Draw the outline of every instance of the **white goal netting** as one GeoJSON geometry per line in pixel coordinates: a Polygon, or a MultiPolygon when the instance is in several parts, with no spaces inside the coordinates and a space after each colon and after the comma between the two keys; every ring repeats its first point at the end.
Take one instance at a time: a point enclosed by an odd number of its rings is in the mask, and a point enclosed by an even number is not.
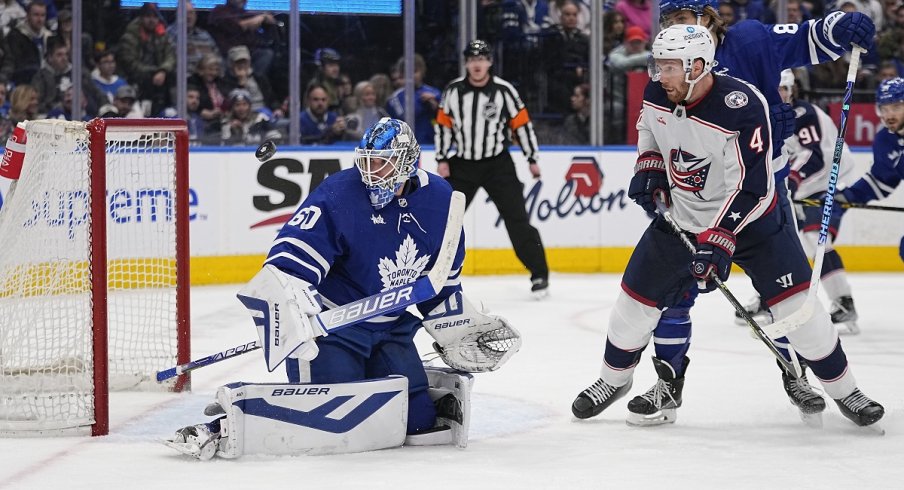
{"type": "Polygon", "coordinates": [[[91,134],[84,123],[57,121],[28,122],[26,156],[20,179],[15,183],[0,213],[0,433],[71,431],[82,432],[95,423],[98,398],[106,405],[104,379],[95,379],[95,352],[103,352],[102,333],[95,333],[95,325],[106,319],[109,389],[157,389],[154,372],[177,364],[178,339],[176,243],[175,133],[147,128],[92,136],[104,139],[106,190],[104,203],[92,201],[91,134]],[[92,261],[104,256],[103,243],[92,231],[92,204],[101,206],[106,226],[106,293],[92,290],[92,261]]]}

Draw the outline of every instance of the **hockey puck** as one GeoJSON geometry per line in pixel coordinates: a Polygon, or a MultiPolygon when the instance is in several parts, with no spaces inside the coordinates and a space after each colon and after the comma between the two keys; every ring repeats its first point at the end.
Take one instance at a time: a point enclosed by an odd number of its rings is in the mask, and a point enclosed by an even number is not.
{"type": "Polygon", "coordinates": [[[276,152],[277,148],[274,142],[270,140],[267,140],[258,147],[255,153],[255,157],[261,162],[264,162],[270,159],[276,152]]]}

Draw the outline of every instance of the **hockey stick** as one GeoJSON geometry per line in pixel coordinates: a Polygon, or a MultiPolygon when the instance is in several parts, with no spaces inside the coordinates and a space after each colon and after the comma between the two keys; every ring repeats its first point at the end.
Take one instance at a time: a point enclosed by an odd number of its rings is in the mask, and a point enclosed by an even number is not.
{"type": "Polygon", "coordinates": [[[835,144],[832,167],[829,176],[827,191],[825,195],[817,248],[815,254],[809,289],[804,303],[800,309],[788,316],[764,327],[772,339],[782,337],[795,330],[810,319],[814,311],[815,307],[828,235],[829,224],[831,219],[839,174],[840,164],[853,88],[860,62],[861,55],[865,50],[859,46],[853,45],[841,110],[839,132],[835,144]]]}
{"type": "MultiPolygon", "coordinates": [[[[316,321],[329,333],[384,314],[399,310],[435,297],[446,283],[459,247],[465,204],[465,199],[462,193],[455,191],[452,195],[441,247],[434,265],[428,274],[412,283],[387,290],[320,313],[313,317],[311,321],[316,321]]],[[[157,372],[157,381],[161,382],[184,373],[262,348],[258,341],[252,341],[203,358],[157,372]]]]}
{"type": "MultiPolygon", "coordinates": [[[[841,208],[848,209],[854,209],[877,210],[881,211],[904,212],[904,208],[899,207],[876,205],[872,205],[857,203],[844,203],[835,201],[833,205],[840,205],[841,208]]],[[[794,203],[809,207],[821,207],[824,205],[822,200],[816,199],[800,199],[793,201],[794,203]]]]}
{"type": "MultiPolygon", "coordinates": [[[[793,363],[786,359],[747,310],[738,300],[714,271],[710,271],[709,278],[714,281],[719,289],[745,321],[757,338],[762,341],[773,354],[786,372],[794,378],[800,378],[802,371],[798,363],[793,363]]],[[[673,231],[692,254],[696,254],[696,247],[687,236],[685,231],[674,219],[663,203],[656,198],[656,204],[658,212],[669,224],[673,231]]],[[[796,357],[792,354],[792,360],[796,357]]]]}

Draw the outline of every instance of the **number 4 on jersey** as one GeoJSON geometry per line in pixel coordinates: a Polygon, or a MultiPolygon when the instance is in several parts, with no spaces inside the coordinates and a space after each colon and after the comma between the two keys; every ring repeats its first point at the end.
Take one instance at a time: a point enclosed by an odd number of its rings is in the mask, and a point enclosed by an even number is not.
{"type": "Polygon", "coordinates": [[[763,150],[762,126],[758,126],[755,130],[750,140],[749,147],[757,153],[761,153],[763,150]]]}

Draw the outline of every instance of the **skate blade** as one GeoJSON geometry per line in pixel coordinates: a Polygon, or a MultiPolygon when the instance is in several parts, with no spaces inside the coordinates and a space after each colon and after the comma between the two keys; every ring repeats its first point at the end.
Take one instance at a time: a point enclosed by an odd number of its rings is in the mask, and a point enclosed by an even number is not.
{"type": "Polygon", "coordinates": [[[801,412],[799,412],[800,417],[804,424],[809,427],[815,429],[819,429],[823,428],[823,420],[822,413],[818,413],[808,414],[801,412]]]}
{"type": "Polygon", "coordinates": [[[861,332],[859,327],[856,322],[840,322],[835,325],[838,331],[839,335],[857,335],[861,332]]]}
{"type": "Polygon", "coordinates": [[[531,296],[533,300],[537,301],[541,301],[549,297],[549,288],[538,291],[531,292],[531,296]]]}
{"type": "Polygon", "coordinates": [[[627,425],[640,427],[662,425],[670,423],[675,423],[677,418],[677,410],[673,408],[671,409],[664,409],[652,414],[640,414],[629,412],[626,421],[627,425]]]}
{"type": "Polygon", "coordinates": [[[884,436],[886,433],[885,429],[877,422],[866,426],[862,426],[863,430],[874,434],[878,436],[884,436]]]}
{"type": "Polygon", "coordinates": [[[182,454],[194,457],[195,458],[199,458],[200,454],[200,449],[198,446],[174,441],[174,440],[165,439],[158,441],[166,446],[171,448],[177,451],[182,454]]]}

